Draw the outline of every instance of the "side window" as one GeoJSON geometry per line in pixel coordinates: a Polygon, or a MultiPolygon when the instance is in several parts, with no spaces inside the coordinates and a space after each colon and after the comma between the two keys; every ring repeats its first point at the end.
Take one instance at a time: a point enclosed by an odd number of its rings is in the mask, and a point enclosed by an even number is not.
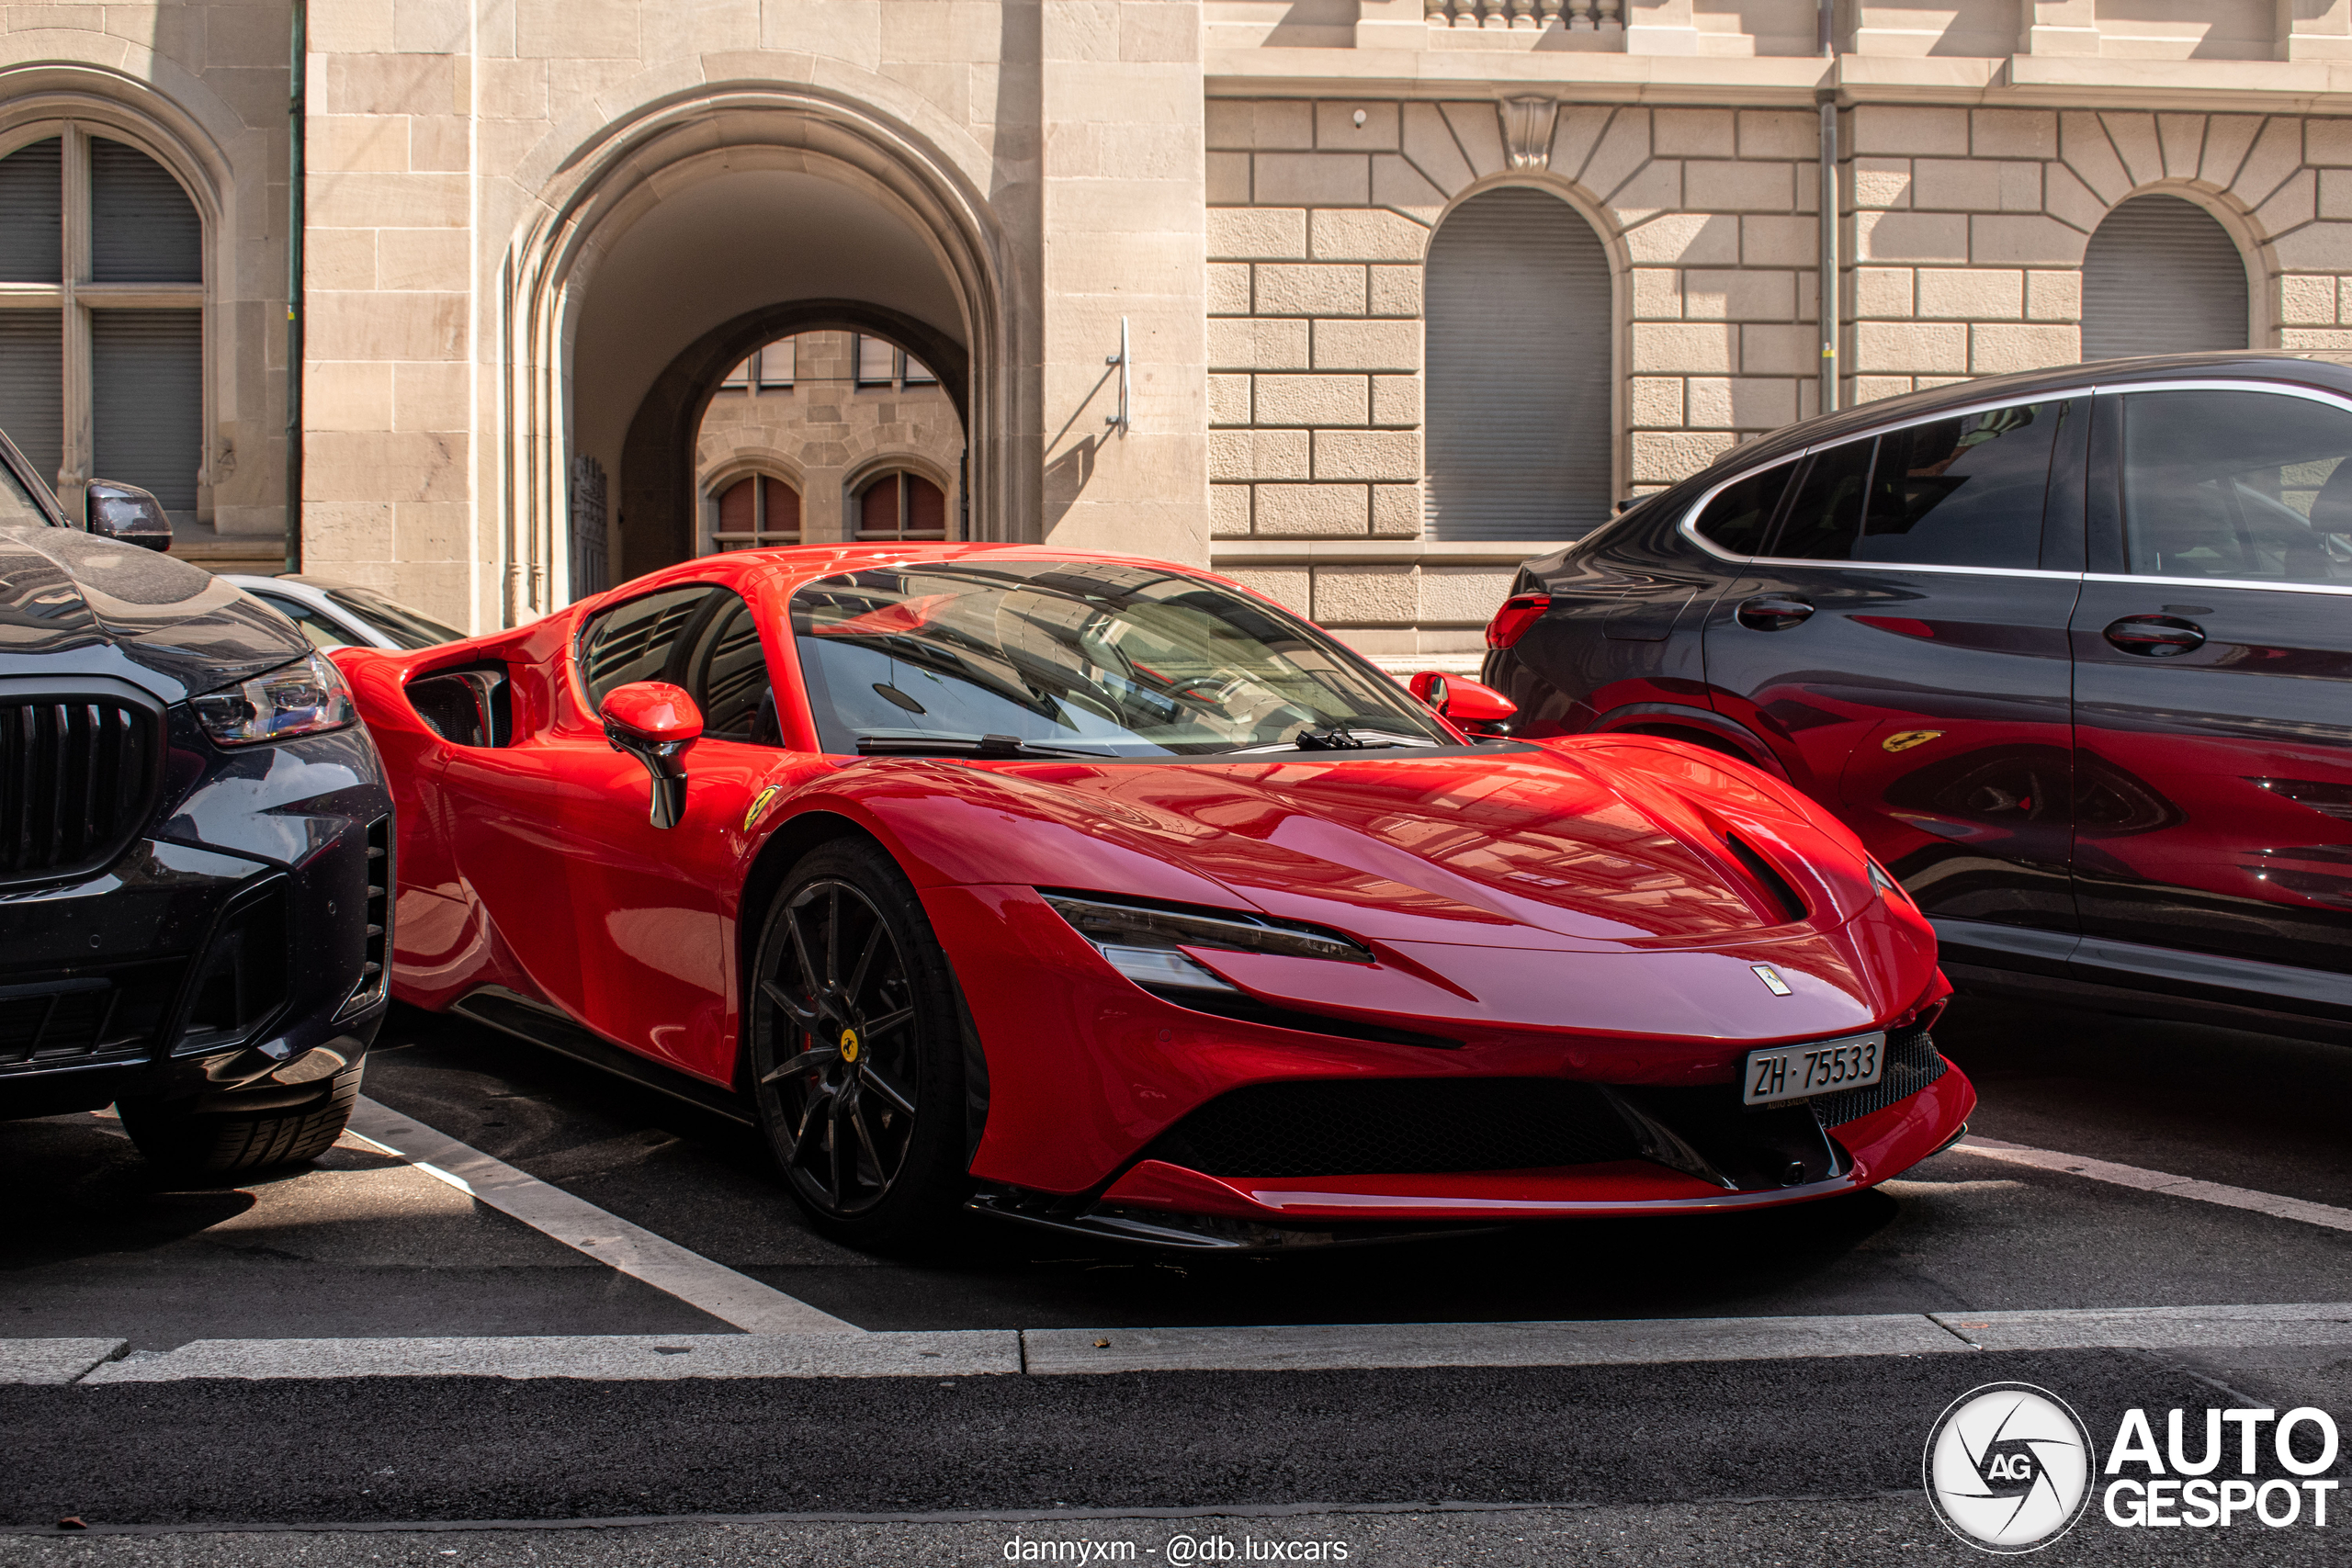
{"type": "Polygon", "coordinates": [[[1759,555],[1780,500],[1800,464],[1793,459],[1740,479],[1721,489],[1706,505],[1693,526],[1700,535],[1723,550],[1740,557],[1759,555]]]}
{"type": "Polygon", "coordinates": [[[1859,540],[1852,559],[2020,570],[2038,566],[2044,501],[2056,432],[2065,407],[2064,403],[2022,404],[1888,432],[1880,440],[1859,540]]]}
{"type": "Polygon", "coordinates": [[[2127,572],[2137,575],[2310,582],[2352,581],[2352,412],[2308,398],[2248,390],[2185,389],[2123,396],[2121,491],[2127,572]]]}
{"type": "Polygon", "coordinates": [[[749,604],[729,591],[717,590],[713,607],[696,633],[684,685],[703,713],[706,734],[713,738],[772,745],[780,744],[768,671],[755,618],[749,604]]]}
{"type": "Polygon", "coordinates": [[[605,696],[617,686],[639,681],[667,681],[683,684],[684,670],[676,668],[681,643],[715,592],[709,585],[697,584],[656,592],[624,604],[600,615],[582,635],[579,657],[582,678],[593,706],[600,710],[605,696]]]}
{"type": "Polygon", "coordinates": [[[1777,558],[1802,559],[1850,559],[1858,534],[1863,496],[1869,481],[1876,439],[1867,437],[1814,454],[1798,486],[1770,554],[1777,558]]]}

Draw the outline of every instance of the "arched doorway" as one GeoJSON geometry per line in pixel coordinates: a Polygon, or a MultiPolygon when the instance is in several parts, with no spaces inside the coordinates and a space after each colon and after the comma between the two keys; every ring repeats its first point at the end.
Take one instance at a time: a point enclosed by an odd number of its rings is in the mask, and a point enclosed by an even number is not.
{"type": "Polygon", "coordinates": [[[967,447],[958,401],[920,355],[878,333],[818,329],[771,341],[737,365],[705,404],[695,450],[696,487],[706,498],[702,550],[857,540],[967,537],[961,484],[967,447]]]}
{"type": "Polygon", "coordinates": [[[2083,265],[2082,357],[2085,361],[2157,354],[2249,348],[2249,287],[2244,258],[2226,230],[2209,211],[2177,196],[2151,194],[2130,198],[2110,211],[2089,238],[2083,265]]]}
{"type": "MultiPolygon", "coordinates": [[[[746,356],[780,338],[822,331],[882,336],[933,374],[961,428],[970,430],[967,513],[975,537],[1017,536],[1035,530],[1035,467],[1011,460],[1011,432],[1035,423],[1023,397],[1026,333],[1006,291],[1003,236],[969,175],[867,107],[786,84],[761,83],[675,101],[588,146],[548,154],[538,218],[523,225],[507,272],[509,394],[500,560],[507,618],[526,619],[594,589],[573,571],[595,563],[582,538],[607,540],[614,582],[707,548],[707,491],[697,486],[696,440],[707,406],[746,356]],[[602,515],[579,502],[601,490],[611,498],[602,515]]],[[[854,531],[846,508],[801,485],[803,537],[842,537],[854,531]]]]}
{"type": "Polygon", "coordinates": [[[1425,277],[1426,533],[1433,540],[1568,539],[1585,533],[1612,513],[1612,285],[1606,253],[1591,225],[1563,200],[1537,189],[1503,186],[1470,197],[1447,216],[1430,243],[1425,277]]]}

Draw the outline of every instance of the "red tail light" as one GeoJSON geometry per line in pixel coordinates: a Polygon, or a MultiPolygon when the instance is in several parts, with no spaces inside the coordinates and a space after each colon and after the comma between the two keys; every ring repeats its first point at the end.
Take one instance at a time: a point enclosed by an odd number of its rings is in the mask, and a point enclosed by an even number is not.
{"type": "Polygon", "coordinates": [[[1509,649],[1549,610],[1551,601],[1548,593],[1539,592],[1516,594],[1507,600],[1499,608],[1486,629],[1485,639],[1489,649],[1509,649]]]}

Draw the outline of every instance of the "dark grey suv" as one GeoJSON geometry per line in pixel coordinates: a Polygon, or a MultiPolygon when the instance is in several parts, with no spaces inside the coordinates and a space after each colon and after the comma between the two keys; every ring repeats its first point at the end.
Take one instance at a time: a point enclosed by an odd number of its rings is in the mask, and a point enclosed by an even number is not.
{"type": "Polygon", "coordinates": [[[334,1142],[357,1092],[363,1055],[385,1011],[392,804],[378,758],[336,669],[287,621],[227,583],[164,554],[169,525],[146,492],[101,483],[90,487],[91,529],[72,526],[13,445],[0,435],[0,1119],[118,1107],[126,1129],[150,1158],[220,1172],[308,1158],[334,1142]]]}

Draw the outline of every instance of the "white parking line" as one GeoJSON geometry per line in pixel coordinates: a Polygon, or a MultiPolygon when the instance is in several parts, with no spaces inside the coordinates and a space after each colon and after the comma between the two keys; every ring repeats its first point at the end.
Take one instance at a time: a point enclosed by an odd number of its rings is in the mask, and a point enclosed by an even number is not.
{"type": "Polygon", "coordinates": [[[356,1103],[349,1128],[351,1134],[617,1270],[653,1286],[722,1321],[753,1335],[827,1331],[862,1335],[862,1329],[639,1227],[363,1096],[356,1103]]]}
{"type": "Polygon", "coordinates": [[[1993,1350],[2203,1349],[2352,1346],[2352,1303],[1992,1311],[1796,1317],[1159,1328],[983,1330],[662,1337],[602,1336],[382,1339],[197,1340],[164,1353],[137,1352],[77,1371],[96,1349],[119,1354],[121,1341],[0,1341],[0,1382],[103,1384],[210,1379],[309,1380],[453,1376],[606,1381],[884,1377],[941,1378],[1186,1371],[1266,1372],[1499,1367],[1563,1367],[1978,1355],[1993,1350]]]}
{"type": "Polygon", "coordinates": [[[2342,1231],[2352,1231],[2352,1209],[2200,1180],[2150,1169],[1981,1138],[1972,1138],[1955,1145],[1952,1150],[2139,1190],[2245,1210],[2342,1231]]]}

